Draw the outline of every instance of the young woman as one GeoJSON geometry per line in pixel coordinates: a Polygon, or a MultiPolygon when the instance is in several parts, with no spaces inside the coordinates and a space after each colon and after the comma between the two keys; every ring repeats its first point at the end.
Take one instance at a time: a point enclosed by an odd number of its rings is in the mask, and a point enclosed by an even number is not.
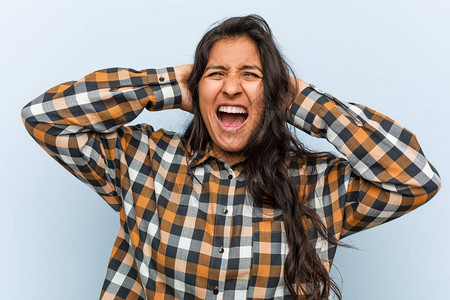
{"type": "Polygon", "coordinates": [[[271,299],[326,299],[333,291],[341,298],[338,289],[328,275],[339,240],[361,230],[378,225],[403,215],[428,201],[440,188],[440,177],[424,156],[414,135],[387,117],[362,105],[345,103],[290,75],[290,69],[281,56],[266,22],[260,17],[252,15],[225,20],[207,32],[197,47],[194,64],[170,68],[138,71],[122,68],[105,69],[90,74],[78,81],[64,83],[49,90],[24,107],[22,114],[27,130],[43,148],[68,170],[92,188],[119,213],[121,226],[113,249],[101,295],[102,299],[150,299],[157,298],[199,299],[234,298],[271,299]],[[154,110],[179,108],[193,113],[193,120],[183,135],[153,128],[146,124],[124,127],[145,109],[154,110]],[[288,129],[289,123],[313,136],[327,138],[347,159],[339,158],[327,153],[312,153],[305,150],[288,129]]]}

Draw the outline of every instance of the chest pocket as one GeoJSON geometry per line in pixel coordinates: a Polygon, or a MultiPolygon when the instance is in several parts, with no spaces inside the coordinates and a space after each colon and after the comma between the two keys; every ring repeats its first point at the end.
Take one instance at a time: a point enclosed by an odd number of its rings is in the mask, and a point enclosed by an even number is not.
{"type": "Polygon", "coordinates": [[[253,250],[251,277],[249,284],[249,296],[254,299],[265,299],[269,298],[274,299],[284,299],[284,295],[290,295],[285,287],[283,274],[284,270],[284,264],[288,249],[281,211],[276,211],[270,214],[266,214],[262,209],[254,209],[253,226],[253,239],[252,252],[253,250]]]}

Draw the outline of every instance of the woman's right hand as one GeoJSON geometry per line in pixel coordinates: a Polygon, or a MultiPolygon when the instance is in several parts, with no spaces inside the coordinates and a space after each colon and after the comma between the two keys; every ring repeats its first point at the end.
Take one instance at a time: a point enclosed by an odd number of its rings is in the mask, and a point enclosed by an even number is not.
{"type": "Polygon", "coordinates": [[[178,66],[174,67],[175,72],[175,76],[181,91],[182,99],[181,109],[188,112],[193,113],[192,98],[190,93],[187,87],[187,82],[190,75],[192,71],[193,65],[191,64],[185,64],[178,66]]]}

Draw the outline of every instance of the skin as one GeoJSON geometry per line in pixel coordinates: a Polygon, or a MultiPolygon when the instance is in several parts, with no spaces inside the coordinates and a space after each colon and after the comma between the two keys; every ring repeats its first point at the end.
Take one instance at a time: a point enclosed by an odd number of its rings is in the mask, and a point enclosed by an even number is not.
{"type": "MultiPolygon", "coordinates": [[[[242,151],[252,134],[258,127],[264,112],[264,106],[263,91],[264,93],[262,66],[259,55],[258,49],[254,42],[246,38],[223,39],[215,43],[211,49],[207,65],[198,86],[200,111],[212,141],[212,148],[215,155],[232,165],[243,159],[242,151]],[[232,127],[227,127],[217,118],[217,111],[221,106],[231,108],[244,108],[249,115],[242,126],[232,127]]],[[[192,113],[192,101],[186,86],[187,80],[192,70],[192,65],[182,65],[175,68],[175,74],[182,93],[182,104],[181,109],[192,113]]],[[[299,79],[291,77],[292,83],[297,85],[299,93],[307,84],[299,79]]]]}
{"type": "Polygon", "coordinates": [[[241,152],[247,143],[251,135],[257,128],[264,112],[262,70],[262,66],[257,47],[251,40],[242,38],[223,40],[216,42],[211,49],[207,65],[204,73],[199,83],[199,97],[200,111],[211,138],[213,151],[216,155],[225,160],[231,165],[243,159],[241,152]],[[224,125],[217,117],[217,112],[220,106],[231,108],[243,108],[248,112],[248,117],[242,125],[232,127],[224,125]]]}

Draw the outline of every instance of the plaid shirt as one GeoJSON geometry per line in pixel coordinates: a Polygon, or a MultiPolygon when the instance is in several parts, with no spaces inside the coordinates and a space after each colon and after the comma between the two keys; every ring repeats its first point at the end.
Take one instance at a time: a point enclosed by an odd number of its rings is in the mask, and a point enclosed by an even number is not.
{"type": "MultiPolygon", "coordinates": [[[[217,157],[209,147],[198,155],[195,163],[188,159],[188,152],[177,133],[154,129],[146,124],[124,127],[145,109],[152,111],[180,107],[181,95],[172,68],[137,71],[123,68],[111,68],[92,73],[78,81],[68,82],[54,87],[25,106],[22,113],[26,128],[36,141],[55,159],[78,178],[96,191],[120,216],[121,227],[114,245],[101,295],[102,299],[151,299],[155,298],[206,299],[258,298],[287,299],[291,297],[284,283],[283,268],[287,250],[287,245],[281,212],[269,207],[255,208],[246,190],[242,162],[231,166],[217,157]]],[[[424,156],[414,135],[387,117],[361,105],[344,103],[311,85],[303,90],[290,109],[294,117],[294,126],[314,136],[325,138],[337,148],[347,159],[332,157],[317,160],[313,166],[293,158],[289,163],[290,173],[302,193],[301,183],[315,182],[315,194],[308,203],[322,219],[329,230],[338,240],[358,231],[381,224],[405,214],[428,201],[440,188],[440,177],[424,156]]],[[[309,230],[310,242],[329,271],[336,248],[309,230]]]]}

